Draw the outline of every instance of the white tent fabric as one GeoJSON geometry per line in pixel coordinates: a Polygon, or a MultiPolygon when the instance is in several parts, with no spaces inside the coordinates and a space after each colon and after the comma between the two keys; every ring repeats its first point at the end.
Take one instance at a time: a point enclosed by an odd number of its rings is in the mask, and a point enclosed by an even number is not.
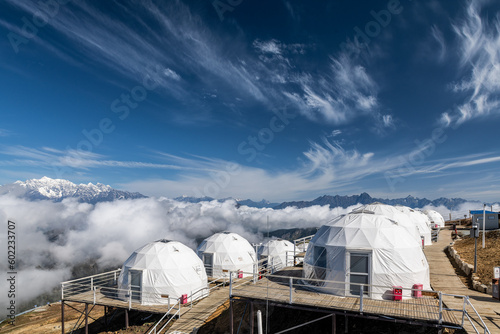
{"type": "Polygon", "coordinates": [[[202,262],[192,249],[179,242],[164,240],[159,240],[148,244],[136,250],[124,263],[118,281],[119,297],[128,301],[128,294],[125,290],[130,288],[134,291],[132,295],[134,301],[145,305],[168,304],[168,296],[172,303],[184,294],[190,296],[193,292],[193,301],[208,295],[208,285],[207,276],[202,262]]]}
{"type": "Polygon", "coordinates": [[[393,206],[386,204],[376,202],[355,209],[353,212],[363,212],[367,211],[377,214],[383,215],[397,222],[401,226],[408,230],[418,243],[420,245],[422,244],[421,237],[419,230],[415,223],[405,214],[393,206]]]}
{"type": "Polygon", "coordinates": [[[266,257],[268,258],[268,262],[270,265],[272,260],[272,266],[282,267],[293,266],[294,250],[294,244],[286,240],[280,239],[273,239],[265,243],[258,248],[259,259],[266,257]]]}
{"type": "Polygon", "coordinates": [[[431,222],[431,227],[438,228],[444,228],[445,226],[445,221],[442,215],[438,212],[434,210],[429,210],[431,209],[427,210],[424,210],[423,213],[425,213],[429,218],[431,222]]]}
{"type": "Polygon", "coordinates": [[[432,241],[431,230],[429,226],[430,222],[427,216],[420,212],[405,206],[397,205],[394,207],[408,216],[411,220],[417,227],[419,231],[420,235],[424,237],[424,246],[432,245],[432,241]]]}
{"type": "Polygon", "coordinates": [[[243,271],[243,277],[253,276],[254,268],[257,258],[255,250],[249,242],[238,234],[229,232],[217,233],[206,239],[197,247],[197,254],[203,261],[208,275],[215,278],[224,277],[229,277],[229,271],[243,271]]]}
{"type": "MultiPolygon", "coordinates": [[[[316,285],[321,291],[341,296],[352,295],[359,295],[359,286],[348,283],[361,283],[373,285],[365,290],[372,299],[390,299],[392,295],[392,286],[399,286],[411,289],[414,284],[422,284],[424,289],[430,289],[429,267],[421,247],[407,230],[396,222],[382,215],[363,213],[351,213],[335,219],[327,224],[322,226],[311,241],[304,260],[304,277],[332,281],[336,282],[322,282],[316,285]]],[[[403,291],[403,297],[410,297],[411,293],[408,289],[403,291]]]]}

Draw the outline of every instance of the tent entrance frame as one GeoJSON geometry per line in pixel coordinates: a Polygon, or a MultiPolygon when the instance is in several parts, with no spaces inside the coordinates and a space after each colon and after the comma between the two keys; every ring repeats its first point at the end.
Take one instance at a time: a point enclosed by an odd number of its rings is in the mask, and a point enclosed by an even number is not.
{"type": "Polygon", "coordinates": [[[143,275],[143,271],[145,270],[129,269],[128,271],[130,292],[132,296],[131,300],[138,302],[142,304],[142,291],[143,275]]]}
{"type": "Polygon", "coordinates": [[[365,249],[346,249],[346,255],[345,267],[346,279],[345,292],[346,296],[359,296],[360,285],[355,284],[353,289],[351,286],[351,283],[359,283],[366,284],[363,289],[363,294],[366,296],[371,298],[371,289],[370,287],[372,283],[372,251],[365,249]],[[355,270],[361,267],[366,267],[363,271],[351,271],[353,266],[356,266],[355,270]],[[366,266],[363,266],[362,260],[364,257],[367,261],[366,266]],[[353,278],[358,278],[358,281],[353,281],[353,278]],[[356,261],[356,263],[351,263],[352,260],[356,261]]]}
{"type": "Polygon", "coordinates": [[[204,267],[206,271],[207,276],[212,277],[213,277],[214,259],[214,255],[216,254],[212,253],[204,252],[202,255],[202,259],[204,267]]]}

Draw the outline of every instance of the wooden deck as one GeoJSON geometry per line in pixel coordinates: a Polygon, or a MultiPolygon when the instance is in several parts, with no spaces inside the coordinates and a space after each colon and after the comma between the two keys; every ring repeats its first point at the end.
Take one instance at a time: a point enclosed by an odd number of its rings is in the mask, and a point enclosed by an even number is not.
{"type": "MultiPolygon", "coordinates": [[[[378,300],[363,298],[363,314],[381,315],[401,319],[416,321],[437,323],[439,319],[439,303],[437,298],[430,296],[424,296],[421,298],[415,298],[398,301],[378,300]]],[[[360,306],[358,298],[350,297],[343,297],[320,293],[298,287],[294,287],[292,295],[293,304],[318,308],[352,312],[353,313],[360,313],[360,306]]],[[[234,297],[257,300],[267,300],[279,303],[289,304],[290,296],[290,291],[288,283],[272,278],[264,278],[255,284],[249,284],[234,288],[232,292],[234,297]]],[[[443,311],[443,323],[451,325],[459,325],[460,322],[451,311],[443,311]]],[[[287,268],[277,273],[287,276],[301,277],[302,272],[301,268],[287,268]]]]}
{"type": "MultiPolygon", "coordinates": [[[[99,288],[96,293],[96,297],[95,302],[96,305],[113,307],[125,309],[129,309],[129,302],[121,300],[116,297],[110,296],[102,293],[99,288]]],[[[163,305],[143,305],[137,302],[132,302],[130,310],[135,310],[145,312],[161,314],[165,314],[169,310],[169,306],[167,304],[163,305]]],[[[81,303],[94,304],[94,295],[92,291],[89,291],[77,294],[67,297],[65,297],[64,301],[80,302],[81,303]]],[[[189,308],[189,303],[181,307],[181,315],[185,313],[189,308]]],[[[172,313],[175,313],[179,308],[174,308],[172,313]]],[[[173,299],[172,302],[176,302],[173,299]]]]}
{"type": "Polygon", "coordinates": [[[201,300],[194,305],[192,309],[186,310],[181,317],[174,322],[172,326],[168,329],[167,333],[191,333],[195,328],[199,328],[208,321],[212,314],[216,312],[219,307],[229,300],[229,287],[222,288],[212,291],[208,297],[201,300]]]}

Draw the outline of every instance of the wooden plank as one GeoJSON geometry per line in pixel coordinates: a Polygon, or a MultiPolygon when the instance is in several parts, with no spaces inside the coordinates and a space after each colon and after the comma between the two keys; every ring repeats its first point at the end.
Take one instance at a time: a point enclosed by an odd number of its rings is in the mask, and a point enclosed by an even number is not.
{"type": "MultiPolygon", "coordinates": [[[[406,299],[402,301],[378,300],[364,298],[364,312],[412,320],[429,321],[434,322],[438,320],[438,300],[432,296],[425,296],[418,298],[406,299]]],[[[237,288],[233,288],[233,296],[264,300],[268,299],[277,302],[289,303],[289,288],[287,282],[274,278],[270,278],[265,277],[255,283],[237,288]]],[[[343,297],[320,293],[304,289],[298,287],[293,289],[293,303],[300,305],[310,306],[340,310],[345,310],[355,312],[359,312],[359,299],[352,297],[343,297]]],[[[460,324],[452,312],[443,311],[443,320],[449,323],[460,324]]],[[[285,272],[290,276],[291,268],[286,268],[285,272]]],[[[301,273],[293,272],[293,276],[300,277],[301,273]]]]}

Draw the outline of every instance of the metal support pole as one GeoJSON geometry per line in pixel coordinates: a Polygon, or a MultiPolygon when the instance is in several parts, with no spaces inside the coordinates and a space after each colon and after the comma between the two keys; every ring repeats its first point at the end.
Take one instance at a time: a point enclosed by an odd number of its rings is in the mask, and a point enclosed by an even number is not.
{"type": "Polygon", "coordinates": [[[486,221],[485,210],[486,204],[484,204],[483,207],[483,226],[482,243],[482,247],[484,250],[485,246],[485,229],[486,221]]]}
{"type": "Polygon", "coordinates": [[[65,334],[64,321],[64,300],[62,300],[61,303],[61,328],[62,334],[65,334]]]}
{"type": "Polygon", "coordinates": [[[104,306],[104,316],[105,328],[107,331],[108,327],[108,321],[107,316],[108,310],[107,306],[104,306]]]}
{"type": "Polygon", "coordinates": [[[229,295],[230,299],[232,295],[232,273],[233,272],[229,271],[229,295]]]}
{"type": "Polygon", "coordinates": [[[93,277],[91,277],[90,280],[91,290],[93,290],[93,277]]]}
{"type": "Polygon", "coordinates": [[[250,330],[250,334],[253,334],[254,332],[254,308],[253,303],[254,302],[250,301],[250,309],[249,318],[250,330]]]}
{"type": "Polygon", "coordinates": [[[442,322],[442,312],[443,308],[442,299],[442,292],[439,292],[439,323],[441,326],[442,322]]]}
{"type": "Polygon", "coordinates": [[[258,334],[263,334],[262,316],[262,314],[260,310],[258,310],[257,313],[257,322],[258,334]]]}
{"type": "Polygon", "coordinates": [[[289,279],[289,304],[292,304],[293,302],[293,295],[292,297],[293,289],[293,279],[291,276],[289,279]]]}
{"type": "Polygon", "coordinates": [[[233,301],[230,297],[230,334],[234,334],[234,330],[233,315],[233,301]]]}
{"type": "Polygon", "coordinates": [[[334,313],[332,316],[332,334],[336,334],[336,316],[334,313]]]}
{"type": "Polygon", "coordinates": [[[89,304],[85,303],[85,311],[84,309],[85,315],[85,334],[88,334],[88,305],[89,304]]]}
{"type": "Polygon", "coordinates": [[[345,328],[344,333],[348,333],[348,318],[346,314],[345,316],[345,328]]]}
{"type": "Polygon", "coordinates": [[[475,244],[474,261],[474,273],[477,273],[477,238],[475,237],[474,236],[475,244]]]}
{"type": "Polygon", "coordinates": [[[93,291],[93,303],[95,306],[96,302],[96,289],[94,286],[93,291]]]}
{"type": "Polygon", "coordinates": [[[360,312],[362,315],[363,311],[363,297],[364,293],[363,289],[364,290],[362,285],[360,285],[360,312]]]}
{"type": "Polygon", "coordinates": [[[129,327],[129,312],[126,308],[125,311],[125,326],[127,330],[129,327]]]}

